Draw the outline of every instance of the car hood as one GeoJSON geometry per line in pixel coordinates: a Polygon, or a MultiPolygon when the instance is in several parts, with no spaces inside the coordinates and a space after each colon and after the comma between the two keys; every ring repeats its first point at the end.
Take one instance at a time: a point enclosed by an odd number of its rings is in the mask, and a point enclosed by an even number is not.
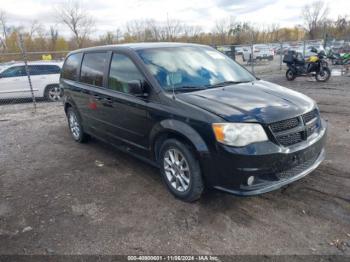
{"type": "Polygon", "coordinates": [[[266,81],[259,80],[254,82],[231,85],[223,87],[188,93],[177,94],[177,98],[185,102],[206,110],[217,115],[230,122],[249,122],[270,123],[294,117],[305,113],[311,110],[315,107],[315,102],[310,98],[298,92],[289,89],[266,81]]]}

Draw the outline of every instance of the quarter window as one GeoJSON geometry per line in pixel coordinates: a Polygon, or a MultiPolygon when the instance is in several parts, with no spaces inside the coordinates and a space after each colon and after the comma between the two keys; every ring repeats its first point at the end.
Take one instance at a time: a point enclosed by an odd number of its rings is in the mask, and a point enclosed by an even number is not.
{"type": "Polygon", "coordinates": [[[129,93],[129,82],[136,80],[143,82],[145,81],[143,76],[135,65],[130,58],[124,55],[120,54],[113,54],[110,68],[108,85],[109,89],[125,93],[129,93]]]}
{"type": "Polygon", "coordinates": [[[107,53],[103,52],[104,53],[88,53],[84,55],[82,66],[81,73],[80,81],[84,83],[89,84],[96,86],[102,87],[103,85],[103,77],[107,60],[107,53]]]}
{"type": "Polygon", "coordinates": [[[82,53],[79,53],[71,55],[66,59],[64,66],[63,67],[62,79],[63,78],[71,80],[77,80],[78,76],[79,69],[80,63],[82,57],[82,53]]]}

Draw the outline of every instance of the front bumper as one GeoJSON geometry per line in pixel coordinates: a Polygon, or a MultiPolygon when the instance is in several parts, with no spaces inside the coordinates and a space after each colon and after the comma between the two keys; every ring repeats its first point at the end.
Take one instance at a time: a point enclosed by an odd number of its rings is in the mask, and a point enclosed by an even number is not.
{"type": "Polygon", "coordinates": [[[210,184],[215,188],[235,195],[248,196],[260,194],[274,190],[300,179],[312,172],[321,164],[325,157],[325,144],[327,133],[326,123],[322,121],[321,129],[309,139],[297,145],[289,147],[283,147],[271,142],[263,142],[243,148],[235,148],[222,145],[217,145],[217,153],[211,168],[211,175],[209,177],[210,184]],[[247,184],[247,178],[254,175],[254,183],[250,185],[247,184]]]}

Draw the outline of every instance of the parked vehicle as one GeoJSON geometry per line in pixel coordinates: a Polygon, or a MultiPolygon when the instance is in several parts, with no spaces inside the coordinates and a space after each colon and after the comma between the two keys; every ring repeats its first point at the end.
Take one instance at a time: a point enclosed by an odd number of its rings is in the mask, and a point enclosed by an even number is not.
{"type": "Polygon", "coordinates": [[[226,56],[210,47],[201,45],[176,43],[141,43],[89,48],[71,52],[66,58],[61,76],[60,84],[64,91],[64,107],[73,139],[78,142],[86,142],[91,135],[98,138],[159,167],[165,184],[176,197],[186,201],[194,201],[200,197],[204,187],[212,187],[230,193],[244,196],[255,195],[274,190],[301,178],[313,171],[323,161],[325,153],[326,125],[320,116],[316,103],[306,96],[283,87],[256,78],[244,68],[226,56]]]}
{"type": "Polygon", "coordinates": [[[298,53],[294,51],[289,51],[287,55],[284,55],[283,62],[287,64],[288,69],[286,72],[286,77],[288,81],[293,81],[296,77],[305,76],[314,76],[318,82],[324,82],[328,81],[331,75],[331,72],[325,59],[326,55],[324,51],[318,52],[314,47],[313,49],[314,55],[305,60],[302,54],[298,53]]]}
{"type": "Polygon", "coordinates": [[[305,51],[304,58],[306,59],[312,56],[315,56],[315,50],[317,50],[316,52],[320,53],[321,52],[325,52],[325,50],[322,44],[312,44],[314,45],[310,45],[306,46],[305,51]]]}
{"type": "Polygon", "coordinates": [[[333,65],[350,65],[350,53],[344,53],[342,54],[336,53],[331,50],[328,54],[327,57],[327,58],[331,60],[333,65]]]}
{"type": "Polygon", "coordinates": [[[246,61],[251,62],[253,57],[253,59],[254,61],[259,60],[267,60],[272,61],[274,58],[274,52],[273,48],[272,48],[267,45],[262,45],[258,44],[260,45],[253,45],[253,56],[251,48],[247,48],[243,49],[243,61],[246,61]]]}
{"type": "MultiPolygon", "coordinates": [[[[28,67],[31,78],[34,96],[38,98],[44,98],[50,101],[56,101],[60,99],[63,94],[59,88],[59,81],[60,71],[62,66],[62,62],[29,62],[28,67]]],[[[32,96],[30,87],[24,63],[21,62],[20,62],[6,64],[0,68],[0,100],[9,99],[31,98],[32,96]]]]}
{"type": "Polygon", "coordinates": [[[217,50],[229,57],[230,57],[230,58],[235,60],[236,53],[232,51],[234,50],[230,47],[232,46],[217,46],[217,50]]]}

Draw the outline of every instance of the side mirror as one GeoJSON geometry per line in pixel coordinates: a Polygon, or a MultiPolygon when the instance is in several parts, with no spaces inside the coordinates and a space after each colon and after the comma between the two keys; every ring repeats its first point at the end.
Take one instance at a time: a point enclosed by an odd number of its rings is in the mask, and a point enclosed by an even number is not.
{"type": "Polygon", "coordinates": [[[147,95],[147,94],[144,89],[142,82],[138,80],[133,80],[128,82],[129,93],[135,96],[140,97],[146,97],[147,95]]]}

